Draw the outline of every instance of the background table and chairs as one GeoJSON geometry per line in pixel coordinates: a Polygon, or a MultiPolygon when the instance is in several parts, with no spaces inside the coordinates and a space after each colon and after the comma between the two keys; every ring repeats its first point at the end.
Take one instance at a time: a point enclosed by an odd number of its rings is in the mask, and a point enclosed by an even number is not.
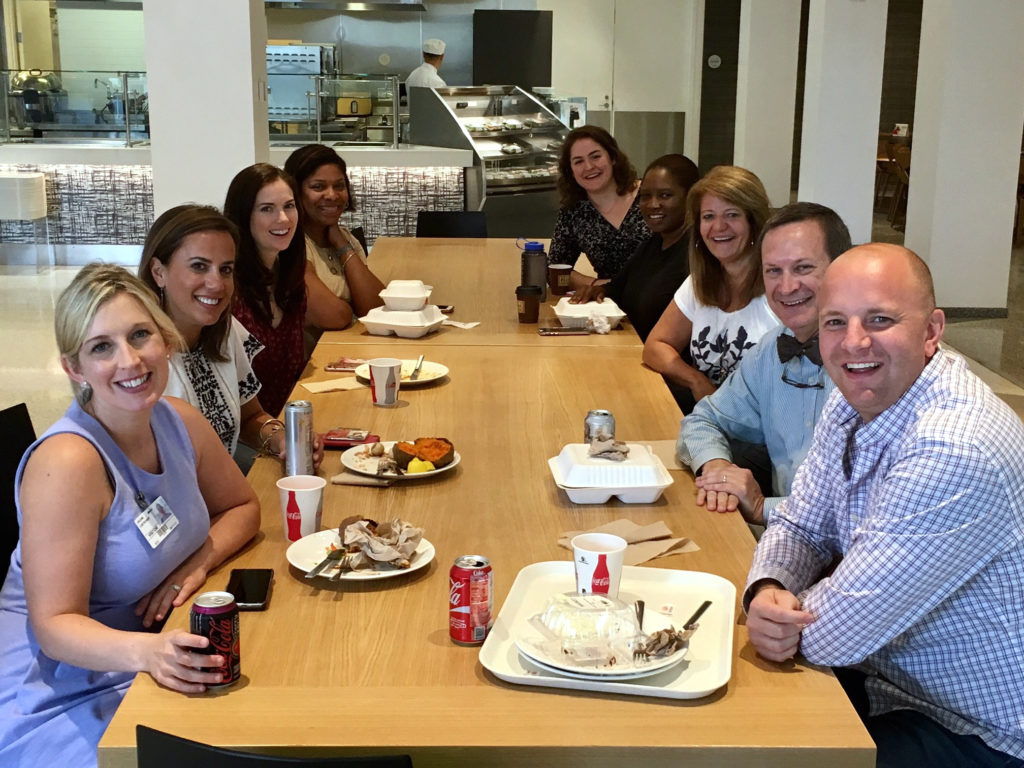
{"type": "MultiPolygon", "coordinates": [[[[208,744],[279,754],[328,755],[410,754],[416,766],[664,765],[873,766],[874,746],[831,672],[800,661],[779,665],[761,660],[750,646],[737,598],[730,681],[701,700],[674,700],[519,686],[501,681],[481,666],[477,648],[452,644],[447,631],[448,568],[459,554],[480,554],[492,559],[496,612],[521,568],[535,562],[571,559],[556,541],[564,531],[588,529],[624,517],[642,525],[664,520],[676,535],[689,536],[701,549],[649,562],[646,567],[707,571],[731,581],[741,592],[755,543],[740,515],[719,515],[694,506],[694,483],[687,472],[672,471],[675,482],[655,504],[575,505],[554,485],[546,462],[566,444],[581,441],[583,418],[591,408],[608,408],[615,413],[618,438],[627,442],[675,440],[680,412],[660,377],[640,364],[640,341],[629,327],[604,336],[539,337],[534,326],[518,325],[514,292],[519,276],[519,252],[511,240],[384,239],[376,242],[370,264],[382,280],[416,278],[434,286],[433,302],[455,304],[455,320],[481,322],[472,330],[443,326],[438,333],[414,341],[370,336],[359,326],[323,335],[293,396],[313,402],[315,430],[341,426],[369,428],[385,441],[435,435],[451,439],[462,459],[456,468],[431,478],[400,481],[387,488],[328,485],[324,496],[323,527],[356,513],[380,520],[398,517],[421,526],[436,550],[435,560],[419,571],[376,582],[310,582],[284,558],[287,547],[275,483],[283,471],[276,460],[259,458],[248,476],[262,503],[262,528],[254,543],[210,577],[205,589],[224,589],[231,567],[273,567],[275,583],[268,611],[241,613],[242,680],[231,688],[190,697],[159,688],[148,675],[138,675],[99,746],[100,766],[136,766],[135,727],[140,724],[208,744]],[[375,408],[366,389],[310,394],[300,383],[335,378],[324,366],[342,356],[415,358],[421,353],[451,370],[442,380],[400,390],[398,407],[375,408]]],[[[341,471],[337,452],[328,452],[320,473],[328,478],[341,471]]],[[[167,626],[187,627],[188,610],[173,613],[167,626]]],[[[549,298],[540,322],[553,321],[549,298]]]]}

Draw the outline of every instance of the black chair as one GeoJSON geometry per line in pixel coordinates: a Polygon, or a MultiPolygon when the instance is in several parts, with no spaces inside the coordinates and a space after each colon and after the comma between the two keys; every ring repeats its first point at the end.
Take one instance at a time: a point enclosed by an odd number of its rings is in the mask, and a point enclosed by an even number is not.
{"type": "Polygon", "coordinates": [[[0,575],[0,584],[5,578],[11,555],[17,545],[19,533],[15,500],[15,480],[17,468],[25,451],[36,439],[35,433],[27,407],[23,402],[0,411],[0,434],[3,438],[0,442],[0,506],[0,575]]]}
{"type": "Polygon", "coordinates": [[[137,724],[136,729],[138,768],[245,768],[263,768],[307,766],[313,768],[412,768],[412,761],[408,755],[396,755],[353,757],[288,757],[247,753],[206,745],[169,734],[137,724]]]}
{"type": "Polygon", "coordinates": [[[362,247],[364,252],[369,256],[369,249],[367,245],[364,228],[360,226],[349,230],[362,247]]]}
{"type": "Polygon", "coordinates": [[[487,225],[486,214],[482,211],[418,211],[416,237],[487,238],[487,225]]]}

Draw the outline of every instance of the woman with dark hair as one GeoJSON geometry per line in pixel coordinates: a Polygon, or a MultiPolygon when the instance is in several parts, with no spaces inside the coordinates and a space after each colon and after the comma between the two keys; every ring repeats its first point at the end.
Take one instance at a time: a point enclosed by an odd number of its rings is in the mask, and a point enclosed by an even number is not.
{"type": "Polygon", "coordinates": [[[339,329],[347,327],[355,314],[360,317],[384,302],[377,296],[384,287],[380,280],[368,269],[366,252],[353,234],[339,224],[339,218],[344,212],[355,210],[345,162],[332,148],[319,144],[302,146],[291,154],[285,164],[285,171],[294,179],[297,186],[305,238],[307,305],[306,322],[314,341],[321,329],[339,329]]]}
{"type": "Polygon", "coordinates": [[[755,345],[764,333],[779,324],[765,299],[759,254],[754,244],[769,214],[769,203],[762,182],[748,170],[733,166],[717,166],[691,188],[687,198],[687,225],[695,231],[690,240],[690,275],[680,287],[646,340],[643,352],[643,362],[665,376],[670,385],[688,388],[696,401],[714,391],[738,364],[745,350],[755,345]],[[681,352],[688,346],[692,357],[692,365],[685,362],[681,352]]]}
{"type": "Polygon", "coordinates": [[[270,414],[279,414],[305,365],[303,334],[306,310],[305,263],[304,243],[296,203],[297,194],[293,179],[280,169],[267,163],[257,163],[239,172],[231,181],[224,204],[224,214],[239,230],[239,245],[235,270],[236,300],[231,312],[263,346],[263,351],[253,359],[253,369],[261,384],[260,401],[270,414]]]}
{"type": "Polygon", "coordinates": [[[617,275],[631,255],[650,235],[635,199],[638,187],[635,170],[612,136],[599,126],[585,125],[570,132],[563,145],[558,162],[559,171],[558,186],[561,207],[551,240],[548,263],[575,265],[581,253],[585,252],[598,277],[590,278],[574,270],[571,275],[571,286],[575,288],[604,283],[617,275]]]}
{"type": "Polygon", "coordinates": [[[625,312],[640,338],[645,340],[679,287],[689,274],[687,247],[686,196],[699,177],[697,166],[688,158],[679,154],[668,154],[654,160],[645,171],[637,197],[639,208],[648,227],[653,234],[634,253],[621,271],[610,282],[579,288],[569,302],[580,303],[611,297],[625,312]]]}
{"type": "MultiPolygon", "coordinates": [[[[170,361],[170,374],[165,393],[188,401],[205,415],[224,444],[244,469],[252,461],[250,452],[237,450],[239,439],[249,447],[284,459],[286,442],[280,422],[265,411],[256,395],[262,387],[251,366],[253,359],[264,347],[229,311],[235,291],[234,275],[239,234],[235,225],[212,206],[185,204],[170,209],[155,220],[146,238],[138,274],[141,280],[159,295],[161,306],[174,322],[188,349],[174,352],[170,361]]],[[[316,450],[313,463],[318,466],[323,450],[316,450]]]]}

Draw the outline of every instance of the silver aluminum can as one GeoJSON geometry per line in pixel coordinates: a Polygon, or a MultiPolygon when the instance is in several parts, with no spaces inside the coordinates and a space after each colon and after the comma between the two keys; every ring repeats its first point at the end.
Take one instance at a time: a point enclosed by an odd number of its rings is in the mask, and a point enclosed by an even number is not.
{"type": "Polygon", "coordinates": [[[313,443],[312,404],[308,401],[294,401],[285,404],[284,417],[286,441],[285,474],[289,476],[298,475],[314,475],[313,458],[313,443]]]}
{"type": "Polygon", "coordinates": [[[613,414],[607,410],[590,410],[585,418],[584,427],[584,443],[589,444],[594,438],[609,439],[615,439],[615,420],[613,414]]]}

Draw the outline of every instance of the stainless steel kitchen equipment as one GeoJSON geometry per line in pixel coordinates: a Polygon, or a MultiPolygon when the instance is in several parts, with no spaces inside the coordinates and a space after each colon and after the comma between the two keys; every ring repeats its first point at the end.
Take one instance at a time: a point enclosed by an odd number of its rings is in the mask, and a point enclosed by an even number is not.
{"type": "Polygon", "coordinates": [[[466,171],[466,210],[485,210],[488,217],[488,235],[494,237],[550,237],[559,204],[555,190],[558,154],[568,131],[558,117],[533,95],[515,86],[489,86],[409,89],[410,121],[410,140],[417,144],[471,149],[475,153],[474,167],[466,171]]]}

